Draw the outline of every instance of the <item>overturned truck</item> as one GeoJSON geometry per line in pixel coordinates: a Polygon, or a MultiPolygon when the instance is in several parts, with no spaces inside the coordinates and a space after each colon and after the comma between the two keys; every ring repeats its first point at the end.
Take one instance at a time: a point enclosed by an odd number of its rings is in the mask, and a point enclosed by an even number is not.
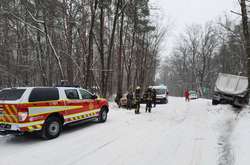
{"type": "Polygon", "coordinates": [[[219,73],[218,77],[215,84],[214,92],[212,102],[213,105],[216,105],[222,103],[226,103],[230,104],[234,106],[241,107],[247,104],[248,104],[249,100],[248,87],[248,78],[246,77],[228,74],[219,73]]]}

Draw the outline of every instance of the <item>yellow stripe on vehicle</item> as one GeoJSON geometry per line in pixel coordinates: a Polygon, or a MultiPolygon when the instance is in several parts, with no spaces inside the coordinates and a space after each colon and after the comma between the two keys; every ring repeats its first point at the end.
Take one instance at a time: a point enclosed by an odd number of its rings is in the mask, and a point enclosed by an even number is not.
{"type": "Polygon", "coordinates": [[[35,129],[31,126],[27,127],[29,132],[33,131],[35,129]]]}
{"type": "Polygon", "coordinates": [[[82,116],[80,115],[87,116],[87,114],[92,113],[92,112],[96,114],[101,110],[99,109],[94,109],[96,110],[89,111],[78,113],[67,115],[63,117],[66,119],[71,118],[77,116],[82,116]]]}
{"type": "Polygon", "coordinates": [[[15,123],[14,122],[9,116],[10,115],[4,115],[4,118],[8,120],[4,120],[7,122],[7,121],[11,122],[15,123]]]}
{"type": "Polygon", "coordinates": [[[34,125],[32,126],[28,126],[27,128],[29,132],[40,130],[42,129],[42,125],[34,125]]]}
{"type": "Polygon", "coordinates": [[[11,121],[17,123],[18,123],[18,120],[16,114],[17,113],[16,109],[14,105],[10,106],[13,108],[14,106],[14,109],[12,109],[7,105],[6,104],[6,108],[8,112],[8,114],[11,114],[9,115],[5,115],[7,116],[12,119],[11,120],[11,121]],[[13,112],[14,110],[14,114],[13,112]]]}
{"type": "Polygon", "coordinates": [[[42,129],[42,126],[40,125],[35,125],[34,128],[35,126],[36,130],[38,130],[42,129]]]}
{"type": "Polygon", "coordinates": [[[15,106],[13,105],[11,105],[12,109],[13,109],[15,114],[17,113],[17,110],[15,106]]]}
{"type": "MultiPolygon", "coordinates": [[[[86,112],[86,114],[82,114],[81,112],[82,115],[77,114],[80,116],[70,117],[70,119],[68,115],[67,118],[67,120],[68,118],[70,122],[75,121],[76,121],[89,118],[91,117],[95,117],[97,114],[97,112],[90,112],[92,113],[86,112]]],[[[96,110],[94,111],[98,111],[100,110],[96,110]]]]}
{"type": "Polygon", "coordinates": [[[6,109],[5,110],[9,113],[7,114],[13,115],[12,111],[11,110],[7,104],[5,107],[6,109]]]}
{"type": "Polygon", "coordinates": [[[42,106],[40,107],[29,107],[29,116],[31,116],[31,117],[45,114],[50,113],[60,112],[67,111],[71,110],[78,109],[82,108],[82,106],[42,106]],[[55,110],[50,110],[53,109],[55,110]]]}
{"type": "Polygon", "coordinates": [[[8,121],[17,123],[18,122],[17,119],[10,108],[9,107],[8,105],[5,105],[5,112],[3,116],[6,118],[7,118],[8,121]]]}

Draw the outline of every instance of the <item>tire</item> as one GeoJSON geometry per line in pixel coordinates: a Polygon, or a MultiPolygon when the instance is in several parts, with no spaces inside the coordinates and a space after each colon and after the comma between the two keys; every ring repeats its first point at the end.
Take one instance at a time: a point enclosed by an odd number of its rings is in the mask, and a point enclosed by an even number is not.
{"type": "Polygon", "coordinates": [[[167,99],[165,100],[164,100],[163,104],[168,104],[168,99],[167,99]]]}
{"type": "Polygon", "coordinates": [[[107,119],[108,112],[107,108],[102,108],[99,115],[98,120],[98,122],[102,123],[106,121],[107,119]]]}
{"type": "Polygon", "coordinates": [[[216,100],[212,100],[212,105],[218,105],[219,103],[220,102],[216,100]]]}
{"type": "Polygon", "coordinates": [[[42,130],[42,137],[43,139],[48,140],[56,138],[59,136],[62,130],[62,124],[61,120],[57,117],[52,117],[54,116],[50,117],[46,120],[42,130]]]}
{"type": "Polygon", "coordinates": [[[232,105],[234,108],[238,108],[238,109],[242,108],[243,104],[239,104],[241,103],[240,100],[239,100],[236,98],[235,98],[232,104],[232,105]]]}

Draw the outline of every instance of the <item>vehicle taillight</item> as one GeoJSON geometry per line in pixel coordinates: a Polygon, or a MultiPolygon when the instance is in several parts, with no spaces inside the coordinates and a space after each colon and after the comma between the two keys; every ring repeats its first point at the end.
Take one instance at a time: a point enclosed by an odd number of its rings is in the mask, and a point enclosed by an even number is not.
{"type": "Polygon", "coordinates": [[[28,109],[26,108],[18,108],[18,120],[22,122],[26,120],[28,116],[28,109]]]}

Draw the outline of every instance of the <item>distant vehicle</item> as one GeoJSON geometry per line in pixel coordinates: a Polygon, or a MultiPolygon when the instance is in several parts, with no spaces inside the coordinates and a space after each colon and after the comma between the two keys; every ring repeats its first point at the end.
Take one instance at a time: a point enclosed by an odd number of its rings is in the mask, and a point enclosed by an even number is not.
{"type": "Polygon", "coordinates": [[[127,96],[126,98],[127,94],[124,94],[120,100],[120,106],[122,107],[126,107],[127,105],[127,96]]]}
{"type": "Polygon", "coordinates": [[[220,73],[216,81],[215,86],[214,93],[212,101],[212,104],[215,105],[222,103],[228,103],[233,105],[234,106],[242,107],[243,106],[249,102],[248,87],[248,78],[246,77],[228,74],[226,74],[220,73]]]}
{"type": "Polygon", "coordinates": [[[100,122],[106,122],[108,111],[109,113],[108,103],[106,99],[101,99],[84,89],[72,87],[25,87],[21,88],[9,88],[3,89],[0,93],[0,135],[15,134],[22,134],[26,132],[34,132],[38,133],[45,139],[51,139],[55,138],[59,136],[62,130],[63,125],[64,125],[79,121],[96,119],[100,122]]]}
{"type": "Polygon", "coordinates": [[[149,87],[156,90],[156,103],[167,104],[168,102],[168,90],[167,86],[163,85],[159,85],[161,86],[151,86],[149,87]]]}
{"type": "Polygon", "coordinates": [[[198,95],[196,91],[190,90],[189,93],[189,97],[191,100],[194,99],[198,99],[198,95]]]}
{"type": "MultiPolygon", "coordinates": [[[[129,93],[124,93],[126,94],[123,94],[122,98],[120,100],[120,106],[123,107],[127,107],[128,102],[127,99],[127,94],[129,93]]],[[[131,104],[132,108],[136,107],[135,99],[132,100],[132,106],[131,104]]]]}

